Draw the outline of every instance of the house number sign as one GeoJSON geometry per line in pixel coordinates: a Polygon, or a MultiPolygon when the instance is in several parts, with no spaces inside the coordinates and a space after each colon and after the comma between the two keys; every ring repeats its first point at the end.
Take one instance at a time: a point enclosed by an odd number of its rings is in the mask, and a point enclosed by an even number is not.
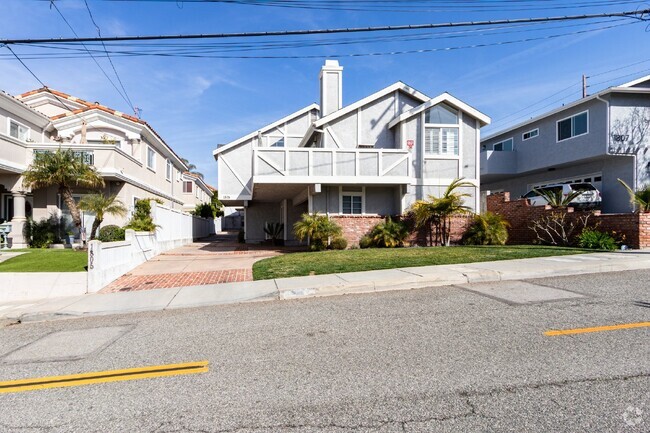
{"type": "Polygon", "coordinates": [[[613,135],[612,138],[614,142],[627,142],[629,139],[629,135],[613,135]]]}

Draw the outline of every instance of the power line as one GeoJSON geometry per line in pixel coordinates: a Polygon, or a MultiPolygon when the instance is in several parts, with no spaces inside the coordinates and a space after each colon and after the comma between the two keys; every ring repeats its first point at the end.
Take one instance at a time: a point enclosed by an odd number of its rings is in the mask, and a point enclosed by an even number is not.
{"type": "Polygon", "coordinates": [[[632,11],[592,14],[572,15],[548,17],[510,19],[498,20],[419,24],[331,29],[318,29],[275,31],[203,34],[169,35],[122,36],[106,37],[93,37],[22,39],[0,39],[0,44],[23,44],[76,42],[80,43],[87,42],[167,40],[196,39],[214,39],[260,37],[293,36],[321,34],[356,33],[391,31],[402,31],[459,27],[482,26],[508,24],[579,20],[603,18],[625,17],[645,21],[649,20],[643,16],[650,14],[650,8],[632,11]]]}
{"type": "MultiPolygon", "coordinates": [[[[92,53],[88,49],[85,44],[81,43],[81,44],[88,53],[94,62],[121,97],[132,109],[135,113],[135,110],[132,104],[122,93],[114,82],[109,76],[101,65],[92,53]]],[[[60,10],[54,1],[55,0],[50,0],[50,5],[53,6],[63,20],[70,29],[77,39],[78,35],[70,23],[65,17],[60,10]]]]}
{"type": "MultiPolygon", "coordinates": [[[[127,102],[132,108],[137,118],[138,116],[138,112],[134,106],[117,71],[113,62],[107,50],[104,42],[102,41],[102,45],[106,54],[106,58],[107,58],[112,68],[127,101],[127,102]]],[[[102,37],[100,28],[96,22],[91,11],[89,6],[87,0],[83,0],[91,20],[97,30],[98,36],[102,37]]]]}

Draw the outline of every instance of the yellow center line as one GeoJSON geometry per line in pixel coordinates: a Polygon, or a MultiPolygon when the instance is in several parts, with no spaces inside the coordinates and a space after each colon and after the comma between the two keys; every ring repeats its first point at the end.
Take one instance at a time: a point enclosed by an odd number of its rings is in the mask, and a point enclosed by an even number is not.
{"type": "Polygon", "coordinates": [[[143,379],[148,378],[171,376],[208,372],[208,361],[173,364],[96,372],[59,376],[55,376],[7,381],[0,382],[0,393],[12,393],[33,390],[86,385],[91,384],[143,379]]]}
{"type": "Polygon", "coordinates": [[[552,330],[544,332],[544,336],[554,336],[569,335],[587,333],[618,330],[637,328],[650,327],[650,322],[638,322],[636,323],[632,323],[615,325],[611,325],[595,327],[580,328],[561,330],[552,330]]]}

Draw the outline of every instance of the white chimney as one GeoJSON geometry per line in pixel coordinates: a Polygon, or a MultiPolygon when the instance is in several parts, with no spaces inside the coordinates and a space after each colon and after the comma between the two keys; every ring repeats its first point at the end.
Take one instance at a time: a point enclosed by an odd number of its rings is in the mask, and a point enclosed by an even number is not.
{"type": "Polygon", "coordinates": [[[343,67],[340,66],[337,60],[326,60],[324,65],[321,70],[319,78],[320,80],[321,118],[342,108],[342,75],[343,67]]]}

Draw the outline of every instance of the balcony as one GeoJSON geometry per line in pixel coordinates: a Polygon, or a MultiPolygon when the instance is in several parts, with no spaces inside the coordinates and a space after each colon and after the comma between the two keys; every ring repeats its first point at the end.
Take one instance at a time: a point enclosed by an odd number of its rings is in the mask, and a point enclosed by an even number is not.
{"type": "Polygon", "coordinates": [[[517,173],[517,156],[516,151],[499,151],[487,150],[480,153],[480,173],[482,182],[494,180],[501,176],[508,175],[512,175],[517,173]]]}
{"type": "Polygon", "coordinates": [[[332,149],[310,148],[255,148],[253,158],[253,183],[291,183],[298,184],[321,183],[385,184],[408,184],[410,171],[410,155],[408,150],[388,149],[332,149]]]}

